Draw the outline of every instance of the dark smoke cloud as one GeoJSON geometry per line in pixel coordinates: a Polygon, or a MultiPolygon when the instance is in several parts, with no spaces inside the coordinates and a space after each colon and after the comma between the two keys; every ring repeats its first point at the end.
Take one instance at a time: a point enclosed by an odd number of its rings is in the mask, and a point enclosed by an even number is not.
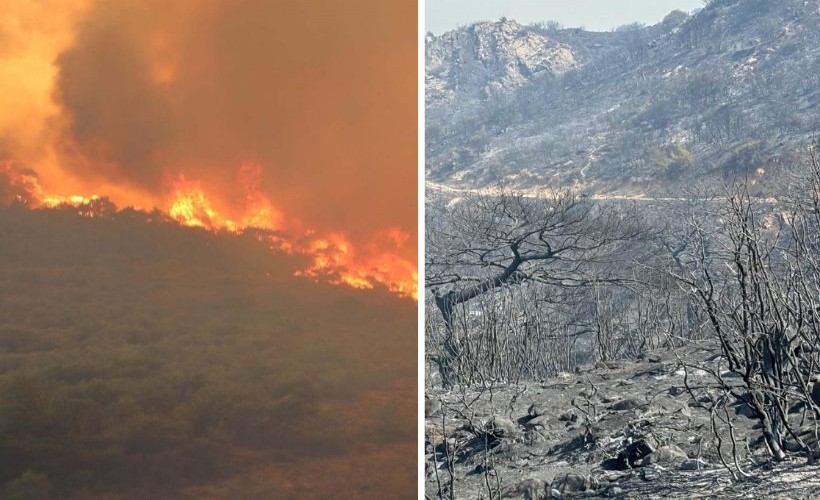
{"type": "Polygon", "coordinates": [[[129,181],[157,190],[165,167],[155,156],[171,146],[174,138],[173,129],[175,118],[171,112],[164,88],[151,81],[148,58],[152,55],[145,53],[141,38],[150,36],[151,21],[139,12],[135,3],[118,6],[103,2],[93,13],[93,17],[82,22],[76,44],[58,57],[57,64],[60,70],[55,98],[65,111],[70,125],[64,136],[66,152],[77,156],[68,164],[83,176],[99,177],[118,182],[129,181]]]}
{"type": "Polygon", "coordinates": [[[61,110],[60,154],[71,173],[93,182],[122,183],[154,193],[167,189],[170,178],[182,172],[189,178],[202,180],[209,191],[218,191],[225,205],[244,200],[235,179],[242,162],[253,161],[262,166],[261,188],[287,214],[297,215],[314,227],[346,230],[362,236],[386,226],[398,226],[416,236],[416,2],[407,0],[301,1],[244,0],[162,1],[105,1],[93,4],[77,27],[75,42],[56,59],[59,71],[54,97],[61,110]]]}

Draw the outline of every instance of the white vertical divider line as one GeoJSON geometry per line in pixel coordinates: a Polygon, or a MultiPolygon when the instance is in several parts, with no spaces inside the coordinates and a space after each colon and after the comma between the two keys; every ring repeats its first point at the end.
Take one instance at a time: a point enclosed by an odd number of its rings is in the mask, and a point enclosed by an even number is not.
{"type": "Polygon", "coordinates": [[[417,410],[418,442],[417,463],[418,487],[417,494],[418,498],[424,498],[424,406],[423,402],[424,384],[424,329],[425,325],[424,320],[425,301],[424,292],[424,253],[425,249],[424,232],[424,192],[425,112],[424,104],[425,100],[424,76],[425,58],[424,42],[425,26],[425,0],[417,0],[418,4],[417,35],[418,40],[417,67],[417,80],[418,84],[417,99],[418,131],[417,138],[418,144],[417,157],[418,169],[417,180],[418,202],[417,240],[418,244],[417,256],[418,282],[418,347],[417,351],[418,361],[418,379],[417,388],[418,406],[417,410]]]}

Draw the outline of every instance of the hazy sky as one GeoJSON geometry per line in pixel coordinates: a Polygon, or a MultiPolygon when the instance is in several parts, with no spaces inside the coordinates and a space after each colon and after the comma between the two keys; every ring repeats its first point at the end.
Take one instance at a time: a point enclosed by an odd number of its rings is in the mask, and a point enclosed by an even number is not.
{"type": "Polygon", "coordinates": [[[437,35],[463,25],[478,21],[495,20],[502,16],[524,23],[553,20],[558,21],[568,27],[577,27],[582,26],[590,30],[606,31],[618,26],[634,22],[653,24],[661,20],[669,12],[676,9],[687,11],[703,6],[701,0],[425,0],[425,17],[426,29],[437,35]]]}

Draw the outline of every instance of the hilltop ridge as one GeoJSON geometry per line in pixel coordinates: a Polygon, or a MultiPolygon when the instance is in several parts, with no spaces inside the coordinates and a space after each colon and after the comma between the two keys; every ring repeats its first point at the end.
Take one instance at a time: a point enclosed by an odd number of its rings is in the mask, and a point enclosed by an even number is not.
{"type": "Polygon", "coordinates": [[[820,5],[817,0],[715,0],[692,15],[676,10],[655,26],[627,25],[608,33],[561,28],[552,23],[524,26],[512,20],[479,23],[426,39],[427,179],[453,187],[480,188],[502,183],[522,189],[543,185],[570,186],[598,193],[667,195],[695,183],[720,181],[736,176],[751,176],[763,190],[811,139],[820,124],[820,5]]]}

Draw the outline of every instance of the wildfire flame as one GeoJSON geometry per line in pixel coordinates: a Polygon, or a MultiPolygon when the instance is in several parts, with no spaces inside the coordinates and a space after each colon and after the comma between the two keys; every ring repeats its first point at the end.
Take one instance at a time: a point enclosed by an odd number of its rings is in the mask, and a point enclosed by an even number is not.
{"type": "Polygon", "coordinates": [[[212,207],[203,190],[198,184],[187,181],[181,174],[176,182],[173,197],[173,201],[168,211],[170,216],[182,224],[187,226],[211,229],[220,229],[226,227],[233,227],[233,222],[220,220],[218,214],[212,207]]]}
{"type": "MultiPolygon", "coordinates": [[[[415,262],[402,256],[410,238],[408,234],[398,228],[390,228],[376,232],[370,240],[363,245],[356,246],[346,233],[338,231],[322,234],[305,227],[298,218],[287,218],[259,188],[261,168],[258,164],[246,163],[238,171],[237,181],[244,191],[244,210],[233,218],[224,215],[224,211],[217,208],[201,183],[191,180],[180,174],[171,181],[167,204],[164,211],[181,225],[200,228],[211,231],[225,231],[236,233],[249,229],[276,231],[274,235],[265,236],[272,250],[311,257],[311,266],[295,271],[295,275],[318,281],[322,280],[359,289],[371,289],[380,285],[401,296],[418,300],[418,276],[415,262]]],[[[1,160],[0,165],[0,203],[20,203],[31,208],[51,208],[62,206],[84,207],[101,198],[96,195],[87,197],[78,195],[59,196],[45,192],[36,173],[28,169],[17,167],[12,160],[1,160]]],[[[80,214],[93,217],[94,211],[82,210],[80,214]]]]}
{"type": "Polygon", "coordinates": [[[373,288],[375,283],[380,283],[388,287],[392,292],[417,298],[417,272],[414,264],[401,257],[398,252],[408,240],[408,235],[397,228],[392,228],[383,232],[377,233],[365,247],[365,251],[359,254],[346,236],[341,233],[331,233],[325,237],[312,240],[307,253],[313,256],[313,264],[308,268],[297,272],[297,275],[318,279],[331,273],[335,276],[330,282],[338,284],[345,284],[354,288],[367,289],[373,288]],[[397,275],[404,278],[399,280],[394,279],[397,275]]]}

